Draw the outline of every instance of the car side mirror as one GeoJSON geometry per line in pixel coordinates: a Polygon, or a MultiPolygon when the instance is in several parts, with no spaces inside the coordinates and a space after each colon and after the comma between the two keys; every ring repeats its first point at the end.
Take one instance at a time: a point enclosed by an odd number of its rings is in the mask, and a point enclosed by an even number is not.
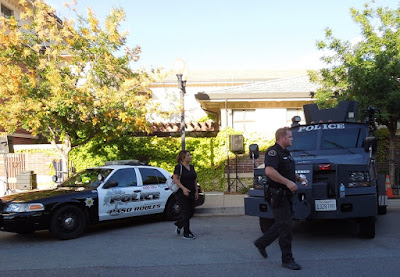
{"type": "Polygon", "coordinates": [[[377,141],[376,137],[369,136],[364,139],[364,150],[367,152],[369,152],[370,147],[372,147],[372,153],[376,153],[377,149],[377,141]]]}
{"type": "Polygon", "coordinates": [[[113,188],[111,187],[116,187],[118,186],[118,182],[114,180],[111,180],[107,182],[103,187],[104,189],[113,188]]]}
{"type": "Polygon", "coordinates": [[[251,144],[250,146],[249,144],[250,159],[258,159],[259,157],[259,148],[257,144],[251,144]]]}
{"type": "Polygon", "coordinates": [[[54,175],[51,177],[53,182],[57,182],[57,178],[58,179],[56,175],[54,175]]]}

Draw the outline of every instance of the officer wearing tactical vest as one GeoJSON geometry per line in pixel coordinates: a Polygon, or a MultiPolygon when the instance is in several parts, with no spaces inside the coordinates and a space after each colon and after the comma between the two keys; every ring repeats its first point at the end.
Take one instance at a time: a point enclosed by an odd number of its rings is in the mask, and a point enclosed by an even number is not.
{"type": "Polygon", "coordinates": [[[261,237],[254,241],[254,245],[258,248],[259,252],[264,258],[268,258],[266,247],[279,237],[279,243],[282,253],[282,266],[294,270],[300,270],[301,266],[296,263],[292,255],[291,245],[292,239],[291,231],[292,217],[292,196],[297,190],[297,186],[294,181],[298,181],[304,185],[308,184],[307,179],[301,177],[295,173],[295,163],[290,153],[286,148],[292,145],[293,138],[292,133],[288,127],[277,129],[275,135],[276,143],[267,150],[265,157],[265,172],[268,177],[268,189],[266,193],[266,198],[272,209],[275,222],[261,237]]]}

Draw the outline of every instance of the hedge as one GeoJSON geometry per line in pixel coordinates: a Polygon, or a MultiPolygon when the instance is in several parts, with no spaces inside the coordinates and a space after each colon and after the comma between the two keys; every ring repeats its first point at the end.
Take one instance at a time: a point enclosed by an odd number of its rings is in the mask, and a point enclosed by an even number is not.
{"type": "MultiPolygon", "coordinates": [[[[161,167],[172,173],[173,169],[176,164],[176,157],[181,149],[181,138],[171,137],[139,137],[123,136],[104,141],[92,141],[85,145],[72,150],[70,154],[70,160],[78,171],[90,167],[103,165],[105,161],[134,159],[139,161],[146,162],[151,165],[161,167]]],[[[219,132],[216,137],[206,138],[200,138],[186,137],[186,149],[190,151],[192,155],[192,163],[195,167],[198,174],[198,179],[200,183],[205,191],[224,191],[226,183],[224,173],[227,157],[234,158],[233,153],[229,152],[229,135],[234,134],[243,134],[240,132],[236,132],[229,128],[219,132]]],[[[253,143],[259,144],[260,151],[265,151],[273,142],[256,133],[246,133],[244,136],[244,146],[247,152],[248,146],[253,143]]]]}

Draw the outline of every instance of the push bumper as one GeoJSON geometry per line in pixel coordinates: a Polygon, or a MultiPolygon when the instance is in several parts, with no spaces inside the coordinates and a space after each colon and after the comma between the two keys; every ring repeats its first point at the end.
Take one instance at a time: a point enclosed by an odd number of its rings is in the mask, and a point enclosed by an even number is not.
{"type": "MultiPolygon", "coordinates": [[[[330,211],[315,211],[315,201],[311,200],[309,204],[311,211],[307,217],[307,218],[301,217],[302,213],[298,213],[294,211],[293,219],[297,220],[310,219],[342,219],[359,218],[375,216],[378,214],[377,207],[377,202],[376,195],[359,195],[355,196],[350,196],[343,198],[336,199],[336,210],[330,211]]],[[[272,210],[268,203],[263,199],[265,197],[249,196],[244,199],[245,215],[262,217],[265,218],[273,218],[272,210]]],[[[297,205],[294,205],[295,210],[297,205]]]]}

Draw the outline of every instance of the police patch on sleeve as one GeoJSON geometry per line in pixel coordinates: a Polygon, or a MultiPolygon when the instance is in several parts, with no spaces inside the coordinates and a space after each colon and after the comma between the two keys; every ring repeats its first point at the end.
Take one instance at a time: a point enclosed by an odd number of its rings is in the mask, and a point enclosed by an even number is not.
{"type": "Polygon", "coordinates": [[[269,156],[273,157],[277,155],[277,152],[275,150],[271,150],[268,152],[268,156],[269,156]]]}

